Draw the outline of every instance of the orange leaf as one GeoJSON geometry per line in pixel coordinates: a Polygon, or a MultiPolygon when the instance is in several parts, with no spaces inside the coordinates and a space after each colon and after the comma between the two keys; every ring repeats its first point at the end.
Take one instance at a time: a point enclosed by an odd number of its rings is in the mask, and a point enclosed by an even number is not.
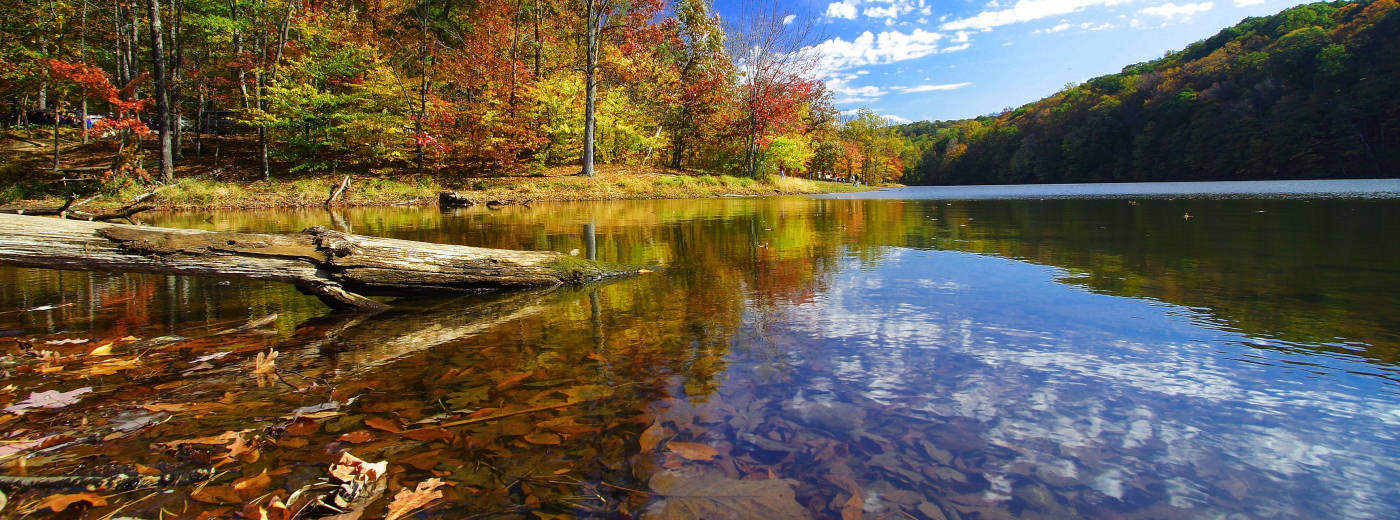
{"type": "Polygon", "coordinates": [[[369,442],[373,440],[373,436],[368,432],[363,430],[344,434],[339,437],[339,441],[351,443],[355,444],[369,442]]]}
{"type": "Polygon", "coordinates": [[[331,475],[343,482],[353,482],[358,477],[362,477],[368,481],[374,481],[384,474],[387,468],[387,461],[381,461],[377,463],[369,463],[353,455],[347,451],[343,453],[341,459],[330,467],[331,475]]]}
{"type": "Polygon", "coordinates": [[[540,433],[534,433],[525,435],[524,438],[529,443],[541,445],[557,445],[561,444],[562,440],[560,436],[556,434],[545,432],[540,433]]]}
{"type": "Polygon", "coordinates": [[[442,497],[442,493],[436,489],[446,484],[437,478],[431,478],[419,483],[415,489],[411,491],[406,488],[399,490],[387,509],[385,520],[396,520],[404,517],[413,511],[421,508],[442,497]]]}
{"type": "Polygon", "coordinates": [[[649,452],[655,448],[664,437],[670,433],[665,427],[660,425],[659,421],[654,423],[644,430],[641,434],[639,441],[643,452],[649,452]]]}
{"type": "Polygon", "coordinates": [[[507,377],[500,382],[494,387],[498,390],[501,390],[527,379],[533,375],[533,372],[523,372],[507,377]]]}
{"type": "Polygon", "coordinates": [[[224,504],[222,503],[237,504],[245,501],[232,487],[226,486],[206,486],[189,495],[192,499],[200,502],[214,504],[224,504]]]}
{"type": "Polygon", "coordinates": [[[396,420],[378,417],[366,418],[364,422],[367,426],[381,430],[387,431],[393,433],[398,433],[403,432],[403,428],[398,424],[396,420]]]}
{"type": "Polygon", "coordinates": [[[716,449],[708,445],[698,443],[680,442],[672,442],[667,445],[669,449],[682,457],[686,459],[700,461],[708,461],[714,459],[718,454],[716,449]]]}
{"type": "Polygon", "coordinates": [[[91,507],[99,507],[107,505],[105,498],[94,493],[88,493],[84,493],[51,495],[45,498],[37,504],[37,509],[49,509],[54,512],[62,512],[72,505],[81,502],[86,503],[91,507]]]}
{"type": "Polygon", "coordinates": [[[444,428],[423,428],[421,429],[410,430],[402,432],[403,436],[411,439],[425,442],[429,442],[437,440],[451,440],[454,436],[444,428]]]}
{"type": "Polygon", "coordinates": [[[235,492],[244,500],[248,500],[256,496],[271,485],[271,477],[264,472],[254,476],[236,480],[232,485],[235,492]]]}

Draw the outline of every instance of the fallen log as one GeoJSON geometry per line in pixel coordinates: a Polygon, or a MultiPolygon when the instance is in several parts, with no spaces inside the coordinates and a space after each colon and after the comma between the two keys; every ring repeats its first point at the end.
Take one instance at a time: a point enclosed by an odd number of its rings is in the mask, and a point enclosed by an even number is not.
{"type": "Polygon", "coordinates": [[[507,289],[575,284],[638,272],[632,269],[575,258],[561,253],[502,250],[361,236],[315,227],[290,235],[257,234],[161,228],[0,214],[0,264],[42,268],[224,277],[285,282],[315,296],[336,310],[379,310],[385,305],[367,297],[452,293],[476,293],[507,289]]]}
{"type": "Polygon", "coordinates": [[[105,213],[92,213],[76,210],[76,208],[100,197],[100,195],[94,195],[78,201],[72,196],[68,197],[64,204],[57,208],[0,208],[0,213],[9,214],[39,216],[55,216],[68,219],[92,221],[103,221],[126,220],[132,223],[132,216],[138,213],[154,209],[155,205],[141,204],[157,195],[155,190],[135,197],[130,203],[114,211],[105,213]]]}

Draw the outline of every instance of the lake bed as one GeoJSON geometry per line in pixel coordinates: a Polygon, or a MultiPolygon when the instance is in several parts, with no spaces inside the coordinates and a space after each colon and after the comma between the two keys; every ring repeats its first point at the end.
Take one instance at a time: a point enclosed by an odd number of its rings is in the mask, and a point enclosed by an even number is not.
{"type": "MultiPolygon", "coordinates": [[[[0,463],[35,475],[104,474],[144,467],[169,474],[214,464],[229,472],[209,485],[116,496],[92,511],[153,518],[162,510],[228,515],[321,478],[342,451],[387,464],[391,491],[434,477],[450,484],[428,517],[548,518],[763,511],[774,517],[961,518],[1386,518],[1400,500],[1400,294],[1400,183],[1395,180],[1272,184],[912,188],[823,197],[553,203],[501,209],[371,208],[168,213],[149,216],[152,225],[252,232],[294,232],[316,224],[368,235],[488,247],[558,251],[648,267],[655,272],[599,285],[510,294],[405,300],[376,316],[332,316],[316,299],[280,284],[144,275],[116,275],[0,267],[0,335],[12,409],[0,428],[11,442],[0,463]],[[72,395],[46,406],[23,406],[32,392],[72,395]],[[258,374],[258,357],[277,351],[276,370],[258,374]],[[256,452],[233,453],[234,438],[256,452]]],[[[10,508],[44,497],[12,492],[10,508]]]]}

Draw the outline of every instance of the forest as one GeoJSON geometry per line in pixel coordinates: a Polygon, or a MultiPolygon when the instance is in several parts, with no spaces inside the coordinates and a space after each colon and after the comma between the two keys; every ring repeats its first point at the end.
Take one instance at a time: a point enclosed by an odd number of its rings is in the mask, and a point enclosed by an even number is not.
{"type": "Polygon", "coordinates": [[[514,3],[462,0],[114,0],[20,0],[6,6],[0,36],[0,132],[51,148],[54,174],[71,165],[64,155],[75,149],[104,154],[104,179],[167,181],[188,165],[231,167],[246,179],[286,178],[318,173],[355,172],[472,175],[522,175],[565,166],[591,176],[594,163],[652,166],[752,178],[788,176],[881,182],[895,179],[905,170],[890,123],[872,113],[844,119],[816,75],[815,30],[790,20],[778,2],[754,3],[728,21],[720,19],[706,0],[522,0],[514,3]]]}
{"type": "Polygon", "coordinates": [[[1250,18],[1211,37],[1153,61],[1129,65],[1119,73],[1094,78],[1027,105],[998,114],[958,121],[922,121],[898,127],[915,151],[904,180],[912,184],[991,184],[1332,178],[1376,178],[1393,176],[1400,165],[1400,106],[1395,85],[1400,85],[1400,11],[1395,0],[1307,3],[1271,16],[1250,18]]]}

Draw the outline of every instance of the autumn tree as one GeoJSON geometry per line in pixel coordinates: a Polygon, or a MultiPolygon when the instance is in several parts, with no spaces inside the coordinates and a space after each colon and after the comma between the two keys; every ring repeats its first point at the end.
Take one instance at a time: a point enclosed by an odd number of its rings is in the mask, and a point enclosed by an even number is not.
{"type": "Polygon", "coordinates": [[[739,69],[739,103],[742,113],[738,126],[744,149],[744,172],[750,176],[758,176],[762,149],[773,134],[798,119],[800,109],[817,89],[818,82],[812,79],[817,65],[817,55],[810,50],[816,36],[810,19],[798,18],[775,1],[764,1],[745,5],[730,33],[730,52],[739,69]]]}

